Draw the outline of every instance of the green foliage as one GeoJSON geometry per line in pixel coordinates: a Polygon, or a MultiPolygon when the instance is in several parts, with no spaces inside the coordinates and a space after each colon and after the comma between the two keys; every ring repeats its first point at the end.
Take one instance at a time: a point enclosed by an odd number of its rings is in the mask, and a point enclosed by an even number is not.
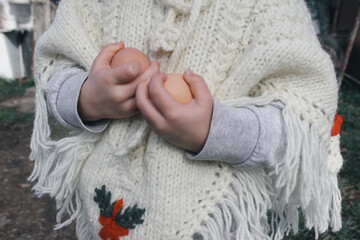
{"type": "MultiPolygon", "coordinates": [[[[0,101],[4,100],[8,97],[20,96],[24,94],[26,90],[34,85],[33,79],[28,80],[21,83],[17,80],[7,81],[4,79],[0,78],[0,101]]],[[[28,113],[17,112],[14,107],[0,107],[0,122],[8,126],[19,124],[29,123],[33,122],[34,116],[34,112],[28,113]]]]}
{"type": "Polygon", "coordinates": [[[33,79],[30,79],[25,81],[21,83],[18,81],[17,80],[7,81],[4,79],[0,78],[0,100],[10,96],[20,96],[24,94],[27,88],[31,87],[35,85],[33,79]]]}
{"type": "Polygon", "coordinates": [[[4,108],[0,108],[0,122],[4,124],[6,125],[4,126],[9,126],[18,124],[29,123],[33,122],[34,117],[34,113],[33,112],[29,113],[20,113],[15,110],[16,109],[11,107],[8,107],[4,108]]]}
{"type": "Polygon", "coordinates": [[[360,183],[360,152],[358,151],[360,148],[360,87],[354,83],[344,82],[341,92],[340,96],[339,109],[339,113],[343,118],[343,123],[341,133],[341,144],[342,154],[344,158],[344,165],[342,170],[340,173],[340,177],[347,180],[351,185],[356,185],[360,183]]]}
{"type": "Polygon", "coordinates": [[[343,124],[341,130],[341,149],[344,160],[344,164],[339,176],[342,195],[343,199],[342,206],[343,226],[342,230],[331,239],[360,239],[360,160],[360,151],[359,153],[360,145],[360,86],[348,81],[344,81],[340,94],[339,113],[343,119],[343,124]]]}
{"type": "Polygon", "coordinates": [[[111,192],[106,192],[106,188],[104,184],[101,189],[95,189],[96,196],[94,197],[94,201],[99,204],[98,205],[100,210],[100,214],[104,217],[112,217],[112,215],[113,207],[115,203],[111,204],[110,203],[111,196],[111,192]]]}
{"type": "Polygon", "coordinates": [[[141,218],[145,212],[145,209],[141,209],[137,208],[137,204],[136,204],[132,207],[128,207],[122,214],[122,211],[123,209],[116,214],[115,219],[118,225],[126,229],[134,229],[136,224],[141,224],[145,221],[142,219],[141,218]]]}

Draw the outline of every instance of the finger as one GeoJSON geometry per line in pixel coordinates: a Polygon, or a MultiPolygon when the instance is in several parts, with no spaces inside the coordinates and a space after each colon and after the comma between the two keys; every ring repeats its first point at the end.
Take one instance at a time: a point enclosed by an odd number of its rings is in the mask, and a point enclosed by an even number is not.
{"type": "Polygon", "coordinates": [[[115,84],[123,84],[128,83],[132,81],[137,77],[140,72],[141,67],[139,62],[134,60],[132,60],[128,62],[120,65],[114,68],[109,70],[111,73],[114,85],[115,84]]]}
{"type": "Polygon", "coordinates": [[[212,96],[208,87],[206,83],[202,77],[198,75],[193,73],[189,68],[188,70],[184,72],[183,77],[184,79],[188,84],[196,102],[200,105],[205,104],[210,102],[208,101],[212,101],[212,96]]]}
{"type": "Polygon", "coordinates": [[[120,43],[115,43],[106,45],[99,53],[95,59],[92,67],[94,71],[105,66],[110,68],[110,64],[114,55],[119,51],[125,47],[125,46],[124,42],[118,42],[120,43]]]}
{"type": "Polygon", "coordinates": [[[146,120],[151,126],[155,126],[160,125],[164,123],[164,119],[160,112],[158,111],[156,107],[152,102],[150,98],[147,83],[148,82],[144,81],[138,84],[135,97],[136,99],[136,103],[138,108],[146,120]]]}
{"type": "Polygon", "coordinates": [[[158,62],[157,61],[153,61],[150,66],[149,68],[148,68],[140,75],[134,80],[125,85],[122,86],[127,87],[127,97],[132,97],[135,95],[136,89],[139,83],[144,81],[149,82],[151,77],[155,74],[159,72],[160,68],[160,66],[158,62]]]}
{"type": "Polygon", "coordinates": [[[131,98],[123,102],[120,102],[116,105],[111,105],[106,114],[107,114],[107,118],[111,118],[116,119],[130,117],[139,113],[139,111],[137,107],[135,98],[131,98]]]}
{"type": "Polygon", "coordinates": [[[134,96],[133,98],[130,98],[125,101],[126,102],[121,103],[120,107],[122,112],[132,112],[136,110],[137,110],[136,100],[134,96]]]}
{"type": "MultiPolygon", "coordinates": [[[[132,72],[132,70],[126,70],[126,71],[123,75],[119,75],[118,79],[115,82],[116,86],[115,86],[117,93],[121,93],[121,99],[127,99],[135,96],[136,89],[138,84],[143,81],[149,81],[152,75],[156,74],[159,70],[159,64],[154,62],[153,62],[148,69],[145,70],[142,74],[137,77],[133,77],[136,76],[135,72],[132,72]]],[[[137,68],[136,71],[138,70],[137,68]]]]}
{"type": "Polygon", "coordinates": [[[149,92],[150,98],[159,111],[166,117],[173,109],[178,107],[180,106],[173,106],[175,105],[179,105],[179,104],[169,93],[163,86],[163,84],[166,79],[166,74],[164,73],[159,73],[161,74],[157,74],[152,77],[149,83],[149,92]]]}
{"type": "Polygon", "coordinates": [[[123,118],[133,116],[139,113],[139,111],[136,104],[136,100],[135,97],[129,99],[120,105],[120,111],[123,118]]]}
{"type": "Polygon", "coordinates": [[[151,77],[157,73],[161,72],[160,71],[160,65],[158,61],[156,60],[151,63],[150,67],[149,67],[131,83],[137,86],[140,82],[145,81],[150,81],[151,77]]]}

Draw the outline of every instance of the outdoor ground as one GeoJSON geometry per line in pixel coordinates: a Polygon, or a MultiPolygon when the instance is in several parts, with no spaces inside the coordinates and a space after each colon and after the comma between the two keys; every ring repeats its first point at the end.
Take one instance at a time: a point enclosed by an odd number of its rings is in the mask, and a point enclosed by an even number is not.
{"type": "MultiPolygon", "coordinates": [[[[33,82],[27,81],[21,84],[17,82],[8,83],[0,79],[0,239],[9,240],[15,239],[30,240],[43,240],[47,239],[64,240],[76,239],[74,224],[64,229],[56,231],[52,230],[55,223],[56,210],[54,200],[46,196],[38,199],[31,191],[32,184],[26,181],[32,170],[33,164],[28,158],[30,152],[29,145],[31,136],[34,102],[34,91],[33,82]]],[[[342,151],[344,159],[344,166],[340,174],[340,183],[343,199],[343,228],[338,234],[328,233],[322,234],[318,239],[345,239],[360,239],[360,110],[360,86],[348,81],[344,81],[341,91],[339,106],[339,112],[344,119],[342,131],[342,151]]],[[[285,239],[314,239],[314,233],[300,228],[299,233],[285,239]]]]}
{"type": "Polygon", "coordinates": [[[0,240],[7,240],[19,239],[20,240],[76,240],[74,223],[66,229],[57,231],[53,231],[53,227],[56,223],[56,209],[54,200],[46,196],[39,198],[32,194],[31,189],[32,184],[27,181],[28,176],[30,175],[34,164],[28,160],[30,150],[29,146],[31,135],[34,104],[34,88],[32,82],[26,82],[21,85],[17,82],[10,84],[0,80],[0,240]]]}

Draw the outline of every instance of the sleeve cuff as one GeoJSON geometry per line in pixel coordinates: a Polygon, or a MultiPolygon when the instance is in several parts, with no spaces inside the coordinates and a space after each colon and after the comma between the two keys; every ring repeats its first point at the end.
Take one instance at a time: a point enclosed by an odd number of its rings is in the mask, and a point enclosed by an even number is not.
{"type": "Polygon", "coordinates": [[[74,67],[75,68],[70,68],[62,70],[54,74],[49,80],[46,93],[47,99],[46,98],[49,113],[52,116],[63,126],[69,128],[74,128],[74,127],[64,120],[59,112],[57,105],[58,100],[59,92],[64,82],[71,78],[73,76],[84,73],[82,69],[74,67]]]}
{"type": "Polygon", "coordinates": [[[284,106],[282,102],[278,101],[261,107],[253,106],[247,106],[245,107],[254,112],[257,116],[260,122],[259,137],[258,142],[252,154],[247,161],[243,162],[244,163],[233,164],[234,167],[241,168],[250,168],[260,166],[273,167],[282,160],[286,150],[286,140],[285,125],[282,113],[284,106]]]}
{"type": "Polygon", "coordinates": [[[242,108],[236,108],[228,107],[214,100],[214,109],[209,134],[203,149],[197,154],[188,152],[187,157],[192,160],[213,160],[226,162],[235,165],[240,165],[248,161],[248,160],[252,155],[257,144],[260,133],[260,124],[257,116],[251,109],[240,107],[242,108]]]}
{"type": "Polygon", "coordinates": [[[80,93],[81,88],[83,84],[86,80],[88,76],[89,72],[84,72],[72,76],[62,83],[57,97],[56,106],[61,117],[67,124],[73,127],[77,127],[95,133],[102,132],[107,126],[109,122],[109,119],[102,119],[97,121],[91,122],[83,122],[79,115],[78,110],[78,101],[80,93]]]}

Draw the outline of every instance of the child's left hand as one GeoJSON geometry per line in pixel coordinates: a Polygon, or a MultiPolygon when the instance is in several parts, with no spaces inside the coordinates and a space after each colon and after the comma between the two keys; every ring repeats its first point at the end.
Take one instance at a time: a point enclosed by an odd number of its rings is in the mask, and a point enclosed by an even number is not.
{"type": "Polygon", "coordinates": [[[201,151],[206,141],[209,132],[212,115],[213,103],[213,98],[203,78],[188,70],[182,76],[188,84],[194,97],[192,101],[184,105],[175,101],[169,93],[163,88],[163,83],[166,79],[166,73],[161,73],[153,75],[149,82],[140,82],[136,91],[136,103],[138,108],[153,130],[160,136],[172,143],[187,150],[197,153],[201,151]]]}

